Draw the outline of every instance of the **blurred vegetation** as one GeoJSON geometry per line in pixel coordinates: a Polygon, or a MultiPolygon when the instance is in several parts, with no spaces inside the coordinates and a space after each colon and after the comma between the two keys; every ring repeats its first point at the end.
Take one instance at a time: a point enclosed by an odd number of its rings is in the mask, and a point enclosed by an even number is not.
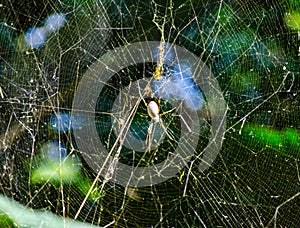
{"type": "MultiPolygon", "coordinates": [[[[126,197],[126,190],[114,183],[101,190],[102,179],[93,187],[79,219],[92,223],[116,221],[125,226],[150,226],[160,222],[164,228],[188,223],[198,227],[200,218],[212,227],[233,226],[255,227],[268,224],[274,214],[277,207],[299,191],[300,127],[300,67],[299,60],[300,0],[260,1],[249,0],[225,1],[173,1],[173,8],[165,1],[148,2],[127,0],[105,1],[64,0],[60,1],[5,1],[0,8],[0,117],[1,142],[8,139],[10,145],[1,146],[1,193],[20,202],[16,204],[6,200],[1,204],[0,227],[15,227],[21,224],[30,226],[30,222],[57,221],[61,225],[65,220],[43,212],[28,209],[44,208],[59,215],[73,217],[92,186],[95,175],[85,162],[80,160],[80,152],[75,160],[71,155],[55,162],[40,156],[40,144],[59,135],[59,139],[69,145],[73,143],[71,133],[57,134],[48,130],[49,118],[56,107],[69,110],[77,83],[87,68],[108,49],[142,40],[160,40],[162,34],[152,21],[154,15],[158,16],[160,23],[166,15],[164,34],[167,42],[179,44],[196,54],[209,66],[219,83],[229,108],[227,120],[228,129],[226,133],[222,151],[207,173],[199,173],[195,165],[165,183],[140,190],[140,203],[126,197]],[[53,12],[65,12],[68,19],[67,25],[57,33],[52,35],[42,49],[34,50],[24,47],[23,34],[30,27],[42,25],[45,18],[53,12]],[[13,217],[18,211],[21,217],[13,217]],[[65,194],[62,200],[61,191],[65,194]],[[20,204],[29,206],[24,208],[20,204]]],[[[278,227],[299,227],[299,204],[292,201],[280,208],[277,220],[278,227]]],[[[97,129],[106,136],[111,132],[109,121],[103,121],[107,126],[97,129]]],[[[139,136],[146,128],[138,118],[134,127],[139,129],[139,136]]],[[[123,156],[124,162],[133,163],[132,156],[123,156]]]]}
{"type": "Polygon", "coordinates": [[[5,225],[3,227],[38,227],[53,228],[64,227],[81,228],[85,228],[100,227],[98,226],[94,226],[87,223],[83,223],[67,218],[60,217],[48,211],[38,210],[32,210],[31,208],[27,208],[12,200],[7,198],[4,196],[0,195],[0,210],[7,214],[2,214],[0,218],[0,225],[5,225]]]}

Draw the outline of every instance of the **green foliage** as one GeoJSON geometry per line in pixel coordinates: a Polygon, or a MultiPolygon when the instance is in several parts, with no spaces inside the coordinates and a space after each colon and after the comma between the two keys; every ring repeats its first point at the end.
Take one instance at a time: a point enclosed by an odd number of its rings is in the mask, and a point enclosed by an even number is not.
{"type": "Polygon", "coordinates": [[[60,161],[53,161],[47,160],[44,162],[42,162],[38,168],[34,170],[31,177],[32,183],[42,183],[49,182],[54,185],[62,183],[71,183],[75,181],[79,178],[80,174],[80,168],[78,164],[73,159],[67,158],[67,159],[60,161]]]}
{"type": "Polygon", "coordinates": [[[300,7],[300,1],[298,0],[288,0],[288,1],[290,8],[290,9],[298,11],[297,10],[299,11],[300,7]]]}
{"type": "Polygon", "coordinates": [[[56,215],[48,211],[36,210],[32,210],[31,208],[27,208],[14,201],[7,198],[1,195],[0,196],[0,210],[9,215],[9,216],[5,215],[1,215],[0,220],[0,227],[38,227],[51,228],[64,227],[81,228],[85,228],[100,227],[98,226],[94,226],[88,223],[84,223],[75,221],[71,219],[64,218],[56,215]]]}
{"type": "Polygon", "coordinates": [[[285,19],[285,21],[288,27],[289,27],[294,30],[300,31],[300,13],[295,11],[294,12],[288,13],[288,14],[285,19]]]}
{"type": "MultiPolygon", "coordinates": [[[[80,167],[80,163],[75,159],[67,157],[65,160],[59,161],[46,160],[41,162],[38,166],[33,172],[31,176],[31,182],[34,184],[40,184],[49,183],[55,186],[59,186],[61,184],[70,184],[74,186],[79,190],[82,195],[86,195],[89,191],[92,185],[91,181],[82,175],[80,167]]],[[[91,192],[89,196],[89,200],[96,201],[104,197],[104,191],[102,191],[96,187],[94,187],[91,192]]]]}
{"type": "MultiPolygon", "coordinates": [[[[89,191],[92,186],[92,182],[89,179],[82,177],[78,179],[77,180],[75,184],[78,189],[79,189],[82,194],[83,195],[87,195],[89,191]]],[[[96,186],[94,186],[88,198],[90,200],[94,202],[96,202],[101,199],[105,196],[105,192],[98,187],[96,186]]]]}
{"type": "Polygon", "coordinates": [[[17,227],[13,220],[7,215],[5,214],[0,214],[0,227],[10,228],[14,228],[17,227]]]}
{"type": "Polygon", "coordinates": [[[269,147],[275,149],[283,154],[291,155],[292,151],[297,151],[299,154],[300,140],[300,132],[294,129],[289,128],[282,130],[277,130],[267,127],[257,125],[253,125],[249,124],[244,126],[242,130],[242,134],[253,144],[253,143],[262,147],[269,147]]]}

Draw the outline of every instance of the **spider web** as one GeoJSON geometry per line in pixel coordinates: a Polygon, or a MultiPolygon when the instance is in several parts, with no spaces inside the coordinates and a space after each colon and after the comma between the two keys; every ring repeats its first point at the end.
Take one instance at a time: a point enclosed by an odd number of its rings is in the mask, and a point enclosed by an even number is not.
{"type": "Polygon", "coordinates": [[[69,219],[83,225],[126,227],[299,227],[299,160],[300,137],[299,66],[299,17],[300,5],[295,1],[184,1],[92,1],[72,0],[50,1],[6,1],[0,4],[0,116],[1,196],[20,204],[9,204],[19,216],[15,216],[0,200],[0,223],[4,226],[39,226],[55,219],[60,226],[67,226],[69,219]],[[153,100],[159,105],[160,113],[171,111],[160,117],[172,138],[168,137],[160,124],[155,124],[150,139],[150,148],[145,142],[151,121],[145,104],[153,100]],[[40,216],[41,209],[58,217],[40,216]],[[33,213],[23,213],[34,208],[33,213]]]}

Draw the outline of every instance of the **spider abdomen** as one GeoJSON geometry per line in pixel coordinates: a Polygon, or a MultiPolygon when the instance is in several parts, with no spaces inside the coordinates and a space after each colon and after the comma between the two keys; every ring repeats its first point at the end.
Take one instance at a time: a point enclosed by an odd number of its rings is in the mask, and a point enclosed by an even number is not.
{"type": "Polygon", "coordinates": [[[159,120],[159,109],[158,104],[154,101],[150,101],[147,107],[147,111],[149,116],[156,122],[160,121],[159,120]]]}

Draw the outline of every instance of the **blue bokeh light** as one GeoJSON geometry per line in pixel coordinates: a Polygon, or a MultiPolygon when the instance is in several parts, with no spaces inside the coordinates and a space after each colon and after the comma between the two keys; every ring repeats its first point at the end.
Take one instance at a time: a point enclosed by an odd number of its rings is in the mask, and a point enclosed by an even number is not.
{"type": "Polygon", "coordinates": [[[66,19],[65,15],[60,13],[56,13],[47,17],[45,21],[45,25],[42,27],[35,27],[29,28],[26,32],[24,36],[24,40],[27,45],[31,48],[33,49],[37,49],[43,47],[45,43],[47,38],[51,33],[55,32],[64,26],[67,20],[66,19]]]}
{"type": "Polygon", "coordinates": [[[45,29],[47,32],[48,33],[52,33],[58,30],[64,26],[67,20],[66,19],[65,15],[60,13],[56,13],[47,17],[45,23],[45,29]]]}
{"type": "Polygon", "coordinates": [[[190,67],[185,63],[169,67],[168,72],[164,74],[161,80],[152,80],[152,88],[155,92],[156,96],[165,99],[173,99],[182,100],[187,108],[194,110],[198,110],[203,106],[204,102],[204,98],[202,93],[198,87],[195,83],[193,77],[193,73],[190,67]]]}
{"type": "Polygon", "coordinates": [[[66,113],[56,113],[51,116],[49,123],[50,128],[55,131],[60,133],[68,131],[73,130],[76,125],[75,123],[77,122],[75,120],[70,114],[66,113]]]}
{"type": "Polygon", "coordinates": [[[35,48],[41,48],[44,44],[46,40],[47,31],[43,28],[36,27],[32,27],[27,30],[24,37],[25,42],[29,47],[34,49],[35,48]]]}

